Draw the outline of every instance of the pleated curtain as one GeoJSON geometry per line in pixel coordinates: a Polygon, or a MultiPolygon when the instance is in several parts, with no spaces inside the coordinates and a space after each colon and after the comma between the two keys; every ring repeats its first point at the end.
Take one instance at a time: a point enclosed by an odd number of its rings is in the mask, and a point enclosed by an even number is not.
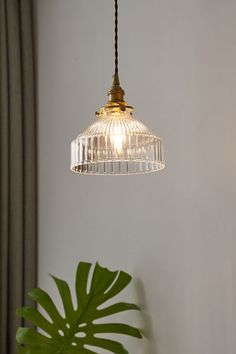
{"type": "Polygon", "coordinates": [[[36,286],[37,262],[37,185],[36,127],[35,81],[33,23],[33,3],[29,0],[0,0],[0,227],[1,231],[0,240],[0,354],[16,354],[15,334],[17,327],[24,325],[21,319],[17,318],[15,312],[18,307],[31,304],[26,295],[29,290],[36,286]]]}

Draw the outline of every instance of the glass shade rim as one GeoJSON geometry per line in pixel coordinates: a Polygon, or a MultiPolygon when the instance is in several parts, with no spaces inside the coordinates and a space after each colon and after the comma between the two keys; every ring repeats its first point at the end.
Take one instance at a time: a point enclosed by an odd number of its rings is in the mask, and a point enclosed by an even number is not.
{"type": "Polygon", "coordinates": [[[130,160],[125,160],[121,159],[123,160],[116,160],[93,162],[86,162],[82,164],[74,164],[74,166],[71,166],[70,169],[73,173],[81,175],[102,176],[120,176],[139,175],[152,173],[156,173],[161,171],[166,168],[165,167],[165,163],[163,162],[152,161],[144,160],[130,160]],[[156,165],[160,165],[160,167],[158,168],[135,172],[118,172],[120,173],[112,172],[101,172],[83,171],[79,171],[75,169],[75,168],[79,166],[92,165],[109,163],[113,163],[116,162],[125,162],[130,163],[128,162],[137,163],[151,163],[156,165]]]}

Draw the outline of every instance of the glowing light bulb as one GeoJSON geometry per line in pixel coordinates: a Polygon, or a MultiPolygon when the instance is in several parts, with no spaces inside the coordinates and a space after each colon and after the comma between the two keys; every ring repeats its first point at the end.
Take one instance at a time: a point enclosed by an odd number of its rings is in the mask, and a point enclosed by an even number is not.
{"type": "Polygon", "coordinates": [[[114,134],[112,138],[114,143],[114,148],[118,153],[122,151],[123,142],[123,138],[122,135],[114,134]]]}
{"type": "Polygon", "coordinates": [[[88,128],[73,141],[71,145],[71,171],[88,174],[102,174],[106,175],[121,174],[119,175],[153,172],[160,170],[164,168],[164,164],[162,143],[161,139],[156,136],[142,123],[132,117],[132,110],[126,109],[126,111],[113,113],[109,111],[104,113],[103,116],[98,118],[97,121],[88,128]]]}

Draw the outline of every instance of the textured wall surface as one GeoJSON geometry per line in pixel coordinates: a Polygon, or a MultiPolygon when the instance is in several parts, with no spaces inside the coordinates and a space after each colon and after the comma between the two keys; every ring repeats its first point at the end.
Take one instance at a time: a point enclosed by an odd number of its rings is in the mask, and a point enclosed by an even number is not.
{"type": "MultiPolygon", "coordinates": [[[[109,0],[37,0],[38,68],[39,174],[39,284],[57,296],[48,272],[68,279],[73,284],[74,271],[78,260],[97,261],[113,269],[122,268],[132,273],[136,279],[126,296],[136,297],[146,310],[145,318],[139,319],[152,333],[152,337],[141,344],[125,339],[131,354],[236,354],[236,220],[235,216],[236,196],[236,37],[236,2],[232,0],[128,0],[120,0],[120,76],[128,102],[135,107],[136,116],[164,139],[166,147],[166,170],[158,174],[128,177],[91,177],[77,176],[69,171],[70,141],[94,120],[94,113],[106,100],[106,91],[110,85],[113,72],[113,2],[109,0]]],[[[125,316],[135,323],[135,316],[125,316]]]]}

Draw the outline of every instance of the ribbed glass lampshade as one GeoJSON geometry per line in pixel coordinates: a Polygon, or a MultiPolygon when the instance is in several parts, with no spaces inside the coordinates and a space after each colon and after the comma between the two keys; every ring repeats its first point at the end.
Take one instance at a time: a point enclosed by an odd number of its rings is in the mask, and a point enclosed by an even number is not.
{"type": "Polygon", "coordinates": [[[139,174],[158,171],[164,169],[163,148],[161,139],[153,134],[144,124],[132,117],[132,110],[127,108],[125,111],[113,112],[109,111],[104,113],[101,117],[98,117],[97,121],[88,128],[71,143],[71,170],[78,173],[96,175],[118,175],[139,174]]]}

